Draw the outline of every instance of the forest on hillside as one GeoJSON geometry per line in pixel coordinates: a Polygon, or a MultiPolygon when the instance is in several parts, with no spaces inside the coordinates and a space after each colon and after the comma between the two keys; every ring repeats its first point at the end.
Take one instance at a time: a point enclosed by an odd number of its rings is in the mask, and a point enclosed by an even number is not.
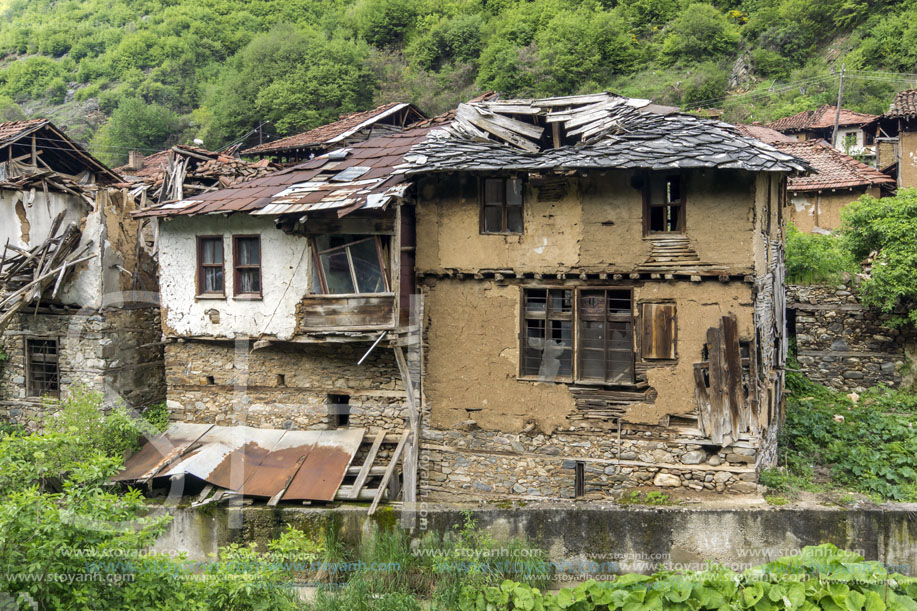
{"type": "Polygon", "coordinates": [[[114,165],[125,160],[129,149],[153,152],[171,144],[199,138],[211,149],[236,141],[260,125],[268,133],[288,135],[336,119],[339,115],[391,101],[411,101],[432,115],[488,89],[516,97],[564,95],[605,90],[691,108],[719,108],[732,121],[768,120],[836,100],[839,66],[846,66],[844,106],[865,112],[883,113],[897,90],[914,87],[917,68],[917,0],[402,0],[0,0],[0,120],[46,115],[86,143],[102,159],[114,165]]]}

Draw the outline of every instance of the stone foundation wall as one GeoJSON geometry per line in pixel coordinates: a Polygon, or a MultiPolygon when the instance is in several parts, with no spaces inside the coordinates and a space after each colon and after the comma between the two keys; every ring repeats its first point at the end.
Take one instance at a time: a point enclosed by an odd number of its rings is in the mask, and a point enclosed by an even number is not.
{"type": "Polygon", "coordinates": [[[403,430],[407,421],[406,397],[392,349],[381,345],[376,347],[362,365],[356,365],[369,347],[369,343],[341,344],[276,344],[252,350],[252,344],[229,341],[172,341],[166,346],[165,357],[170,417],[174,420],[225,425],[243,424],[256,427],[323,430],[337,426],[329,405],[334,394],[349,397],[349,427],[367,427],[371,432],[403,430]]]}
{"type": "Polygon", "coordinates": [[[422,433],[423,444],[420,458],[419,499],[446,500],[460,497],[489,498],[531,498],[564,499],[575,498],[576,463],[583,462],[585,498],[603,498],[616,491],[635,486],[654,485],[662,489],[683,487],[694,490],[745,493],[756,492],[756,464],[759,452],[758,445],[754,440],[741,440],[724,449],[699,439],[694,443],[677,432],[622,430],[621,436],[584,431],[552,434],[505,434],[489,431],[441,431],[425,428],[422,433]]]}
{"type": "Polygon", "coordinates": [[[891,317],[861,305],[854,282],[836,285],[788,285],[787,290],[787,309],[795,311],[795,328],[798,361],[804,373],[812,380],[840,390],[862,391],[871,386],[881,383],[891,386],[899,386],[907,367],[906,351],[917,345],[917,332],[910,330],[891,329],[883,325],[891,317]]]}
{"type": "Polygon", "coordinates": [[[54,338],[58,340],[59,352],[58,362],[61,398],[66,398],[74,385],[84,385],[104,395],[106,405],[113,405],[121,399],[130,408],[139,410],[165,399],[165,383],[158,307],[115,309],[89,313],[34,314],[30,312],[18,314],[0,338],[0,347],[9,359],[2,366],[0,381],[0,418],[23,424],[32,429],[39,428],[46,411],[54,409],[53,401],[27,396],[25,340],[29,338],[54,338]]]}

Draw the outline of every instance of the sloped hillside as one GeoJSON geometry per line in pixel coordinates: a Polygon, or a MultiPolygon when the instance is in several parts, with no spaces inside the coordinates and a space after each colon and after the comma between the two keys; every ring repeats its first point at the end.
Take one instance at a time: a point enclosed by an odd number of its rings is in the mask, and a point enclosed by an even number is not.
{"type": "Polygon", "coordinates": [[[48,115],[92,144],[94,151],[112,164],[123,161],[131,147],[151,152],[175,141],[202,138],[210,148],[234,141],[259,125],[266,132],[289,133],[329,121],[341,114],[397,99],[414,102],[430,113],[438,112],[484,89],[511,95],[561,95],[605,89],[679,105],[723,108],[732,120],[768,119],[834,100],[837,86],[836,68],[846,64],[845,106],[866,112],[883,112],[895,90],[914,86],[917,49],[917,0],[726,0],[706,3],[683,0],[152,0],[10,0],[0,3],[0,118],[48,115]]]}

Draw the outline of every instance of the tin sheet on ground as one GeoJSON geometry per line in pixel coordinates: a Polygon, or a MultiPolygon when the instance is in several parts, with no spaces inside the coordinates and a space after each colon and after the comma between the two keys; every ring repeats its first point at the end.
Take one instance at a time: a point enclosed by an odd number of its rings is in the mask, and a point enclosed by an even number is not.
{"type": "Polygon", "coordinates": [[[271,497],[286,489],[280,500],[306,500],[329,501],[333,499],[364,436],[366,429],[355,429],[324,431],[288,431],[280,429],[259,429],[245,426],[231,427],[175,423],[163,434],[151,440],[126,461],[125,469],[113,479],[117,481],[144,481],[153,477],[192,475],[213,485],[250,496],[271,497]]]}

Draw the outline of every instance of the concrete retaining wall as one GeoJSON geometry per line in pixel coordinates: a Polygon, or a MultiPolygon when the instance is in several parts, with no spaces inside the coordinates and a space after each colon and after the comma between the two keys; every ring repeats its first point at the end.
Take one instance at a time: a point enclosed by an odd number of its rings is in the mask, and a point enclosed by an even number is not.
{"type": "Polygon", "coordinates": [[[633,572],[652,573],[660,564],[673,568],[702,569],[708,560],[742,570],[790,554],[803,547],[828,542],[863,555],[867,560],[878,560],[905,574],[917,575],[917,504],[861,509],[687,509],[679,508],[637,509],[599,503],[506,507],[423,506],[421,512],[409,513],[384,507],[370,519],[365,507],[313,508],[220,507],[201,510],[172,509],[175,518],[170,529],[155,546],[158,551],[186,551],[192,560],[204,560],[220,546],[232,541],[257,541],[261,550],[290,523],[315,535],[332,526],[349,545],[357,545],[372,532],[372,526],[392,527],[399,522],[413,526],[414,537],[432,531],[444,533],[463,523],[466,510],[498,541],[520,536],[547,552],[547,559],[557,564],[558,571],[579,579],[594,574],[633,572]]]}

